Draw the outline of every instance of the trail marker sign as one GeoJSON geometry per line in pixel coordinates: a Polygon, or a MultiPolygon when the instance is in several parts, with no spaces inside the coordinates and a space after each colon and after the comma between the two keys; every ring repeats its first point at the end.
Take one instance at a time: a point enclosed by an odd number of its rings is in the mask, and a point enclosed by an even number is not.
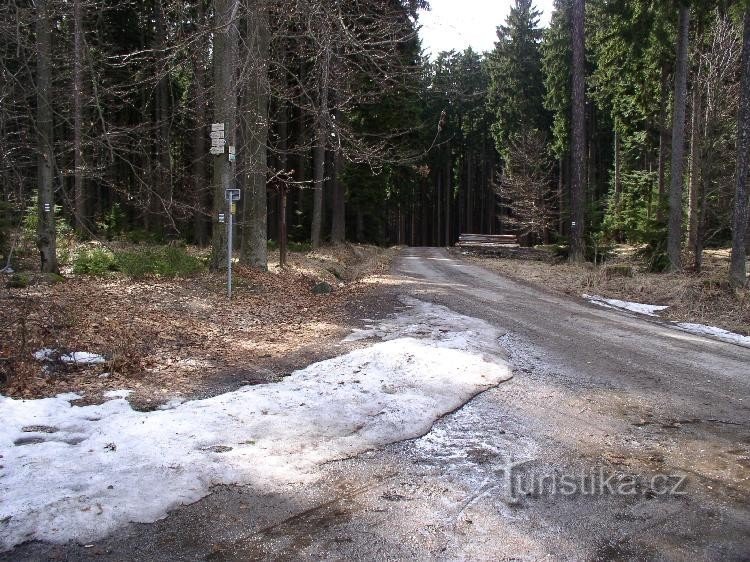
{"type": "Polygon", "coordinates": [[[210,134],[211,142],[210,154],[215,155],[220,155],[224,154],[225,148],[225,127],[224,123],[213,123],[211,126],[211,130],[210,134]]]}
{"type": "Polygon", "coordinates": [[[240,189],[225,189],[225,199],[229,202],[235,202],[240,200],[241,194],[240,189]]]}

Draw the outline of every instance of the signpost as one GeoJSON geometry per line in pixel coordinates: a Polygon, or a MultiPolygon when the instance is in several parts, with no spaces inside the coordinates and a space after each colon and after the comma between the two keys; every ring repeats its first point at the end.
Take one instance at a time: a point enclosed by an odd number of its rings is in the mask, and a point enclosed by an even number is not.
{"type": "MultiPolygon", "coordinates": [[[[236,208],[236,202],[240,200],[241,193],[240,189],[232,188],[225,188],[225,198],[227,205],[226,213],[218,212],[218,222],[227,224],[227,295],[230,300],[232,297],[232,270],[233,248],[233,218],[236,208]]],[[[211,142],[210,154],[220,156],[224,156],[226,148],[225,123],[213,123],[211,126],[210,136],[211,142]]],[[[229,145],[228,160],[231,166],[235,161],[236,157],[234,145],[229,145]]],[[[229,181],[223,176],[223,180],[225,187],[229,181]]]]}
{"type": "Polygon", "coordinates": [[[228,298],[232,299],[232,269],[233,247],[233,217],[236,206],[236,202],[240,200],[240,189],[229,188],[225,190],[225,197],[228,206],[227,213],[228,218],[227,225],[227,274],[228,272],[227,290],[228,298]]]}

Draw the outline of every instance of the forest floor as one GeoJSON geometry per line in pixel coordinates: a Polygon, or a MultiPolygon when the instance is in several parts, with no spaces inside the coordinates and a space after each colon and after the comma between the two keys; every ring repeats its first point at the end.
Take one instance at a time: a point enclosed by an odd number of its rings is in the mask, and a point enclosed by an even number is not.
{"type": "Polygon", "coordinates": [[[705,250],[703,271],[698,274],[688,272],[676,274],[648,272],[644,263],[638,258],[637,247],[622,245],[615,248],[614,255],[601,266],[595,267],[591,264],[577,266],[562,262],[524,260],[474,254],[457,250],[465,260],[518,281],[544,287],[560,294],[578,297],[586,295],[668,307],[658,315],[662,318],[678,322],[687,322],[714,326],[745,335],[750,335],[750,291],[733,289],[728,283],[729,249],[705,250]]]}
{"type": "Polygon", "coordinates": [[[125,388],[133,390],[129,400],[135,408],[149,410],[171,400],[210,396],[248,384],[275,382],[296,369],[341,352],[333,348],[349,331],[349,317],[362,317],[363,310],[352,310],[374,299],[375,285],[365,282],[368,277],[388,269],[394,250],[348,244],[327,247],[315,252],[290,252],[284,274],[277,265],[279,252],[270,252],[268,273],[236,267],[232,302],[226,301],[226,274],[203,273],[181,279],[146,278],[135,280],[116,273],[102,278],[63,272],[68,279],[58,283],[36,283],[24,288],[0,288],[0,378],[6,378],[3,394],[10,397],[37,398],[68,392],[86,394],[79,404],[102,402],[106,391],[125,388]],[[77,352],[103,358],[103,362],[65,361],[66,355],[77,352]],[[327,283],[332,292],[317,295],[312,288],[321,281],[327,283]]]}

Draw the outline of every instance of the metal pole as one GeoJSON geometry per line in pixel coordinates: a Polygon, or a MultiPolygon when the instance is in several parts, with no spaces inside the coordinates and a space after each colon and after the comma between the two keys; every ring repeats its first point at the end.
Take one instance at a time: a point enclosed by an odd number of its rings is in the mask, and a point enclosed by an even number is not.
{"type": "Polygon", "coordinates": [[[287,250],[287,230],[286,217],[287,195],[287,190],[285,185],[281,185],[279,189],[280,195],[280,206],[279,229],[280,267],[286,266],[287,250]]]}
{"type": "Polygon", "coordinates": [[[233,250],[232,246],[233,240],[233,218],[231,197],[227,197],[228,210],[227,233],[227,252],[228,280],[227,289],[228,299],[232,299],[232,256],[233,250]]]}

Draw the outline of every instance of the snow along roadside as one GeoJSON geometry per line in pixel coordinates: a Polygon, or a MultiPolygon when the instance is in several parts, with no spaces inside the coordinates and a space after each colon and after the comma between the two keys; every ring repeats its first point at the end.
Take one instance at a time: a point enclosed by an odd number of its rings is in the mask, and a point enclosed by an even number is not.
{"type": "Polygon", "coordinates": [[[357,339],[376,337],[386,340],[300,370],[277,384],[247,387],[208,399],[185,402],[164,410],[136,412],[123,397],[99,405],[78,407],[69,403],[78,396],[71,394],[37,400],[14,400],[0,395],[0,448],[3,452],[0,465],[0,549],[8,549],[29,539],[63,542],[72,539],[86,542],[100,538],[128,522],[152,522],[166,516],[168,511],[206,496],[214,484],[248,484],[264,490],[281,489],[314,479],[316,465],[426,433],[437,418],[457,408],[478,393],[512,377],[499,349],[499,332],[484,321],[454,313],[448,309],[409,298],[410,309],[355,335],[357,339]]]}
{"type": "MultiPolygon", "coordinates": [[[[727,342],[732,343],[746,347],[750,347],[750,336],[745,336],[716,327],[701,324],[677,322],[670,322],[675,327],[685,332],[703,336],[709,336],[727,342]]],[[[609,308],[625,310],[654,317],[658,317],[658,313],[668,308],[668,306],[656,305],[651,305],[615,299],[607,299],[599,296],[583,294],[582,297],[592,303],[605,308],[609,308]]]]}

